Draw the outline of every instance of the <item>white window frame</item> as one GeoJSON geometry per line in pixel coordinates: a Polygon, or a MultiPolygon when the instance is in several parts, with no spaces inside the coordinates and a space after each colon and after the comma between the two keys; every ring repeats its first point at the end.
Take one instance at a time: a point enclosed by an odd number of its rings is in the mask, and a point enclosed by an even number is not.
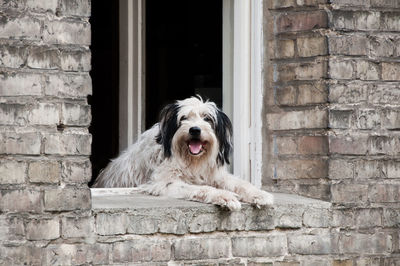
{"type": "MultiPolygon", "coordinates": [[[[262,0],[223,0],[223,109],[233,121],[234,139],[233,170],[234,174],[260,187],[262,178],[262,126],[263,71],[262,65],[263,55],[263,18],[262,0]]],[[[144,49],[145,45],[144,30],[144,0],[119,0],[120,6],[120,117],[119,125],[120,137],[119,147],[121,151],[134,142],[144,129],[145,91],[145,72],[144,49]]]]}

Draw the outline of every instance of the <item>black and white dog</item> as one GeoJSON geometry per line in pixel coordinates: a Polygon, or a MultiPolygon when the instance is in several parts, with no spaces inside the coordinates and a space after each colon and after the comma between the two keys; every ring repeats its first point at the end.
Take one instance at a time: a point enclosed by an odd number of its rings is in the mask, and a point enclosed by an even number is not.
{"type": "Polygon", "coordinates": [[[214,204],[227,207],[232,210],[237,210],[241,208],[240,201],[258,205],[273,205],[273,195],[257,188],[251,184],[232,175],[225,169],[232,147],[232,126],[228,117],[212,102],[204,101],[199,97],[192,97],[166,106],[161,113],[161,121],[142,134],[136,143],[132,145],[106,167],[100,174],[93,187],[138,187],[143,191],[153,195],[160,195],[214,204]]]}

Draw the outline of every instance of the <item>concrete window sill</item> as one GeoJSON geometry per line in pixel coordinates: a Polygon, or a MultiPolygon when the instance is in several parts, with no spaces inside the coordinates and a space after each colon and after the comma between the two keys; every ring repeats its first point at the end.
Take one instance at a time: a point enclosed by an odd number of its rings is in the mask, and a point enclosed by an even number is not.
{"type": "Polygon", "coordinates": [[[91,189],[92,197],[92,210],[96,218],[96,231],[98,236],[105,236],[125,234],[144,235],[159,233],[181,235],[189,233],[201,233],[219,231],[260,231],[278,229],[320,228],[329,228],[331,222],[330,203],[322,201],[289,194],[274,193],[275,199],[274,206],[259,209],[244,203],[240,211],[234,212],[214,205],[175,199],[145,195],[137,192],[136,188],[114,188],[112,189],[91,189]]]}

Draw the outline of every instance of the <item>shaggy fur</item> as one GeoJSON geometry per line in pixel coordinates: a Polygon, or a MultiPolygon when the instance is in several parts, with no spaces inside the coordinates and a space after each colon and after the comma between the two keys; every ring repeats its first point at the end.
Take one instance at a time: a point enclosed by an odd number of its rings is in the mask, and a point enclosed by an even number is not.
{"type": "Polygon", "coordinates": [[[261,190],[229,173],[226,169],[232,147],[232,126],[228,117],[211,102],[203,100],[199,97],[192,97],[166,106],[161,113],[161,121],[142,134],[136,143],[132,145],[106,167],[100,174],[93,187],[138,187],[143,191],[153,195],[160,195],[214,204],[227,207],[232,210],[241,209],[240,201],[258,205],[273,205],[273,195],[261,190]]]}

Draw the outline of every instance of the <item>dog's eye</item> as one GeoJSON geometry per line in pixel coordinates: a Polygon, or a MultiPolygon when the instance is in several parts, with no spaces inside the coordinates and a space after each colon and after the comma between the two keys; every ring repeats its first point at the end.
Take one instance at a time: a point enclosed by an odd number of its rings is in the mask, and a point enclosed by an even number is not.
{"type": "Polygon", "coordinates": [[[180,119],[180,123],[181,122],[188,119],[187,118],[186,116],[182,116],[180,119]]]}
{"type": "Polygon", "coordinates": [[[205,121],[209,123],[212,123],[214,121],[208,116],[206,116],[202,119],[205,121]]]}

